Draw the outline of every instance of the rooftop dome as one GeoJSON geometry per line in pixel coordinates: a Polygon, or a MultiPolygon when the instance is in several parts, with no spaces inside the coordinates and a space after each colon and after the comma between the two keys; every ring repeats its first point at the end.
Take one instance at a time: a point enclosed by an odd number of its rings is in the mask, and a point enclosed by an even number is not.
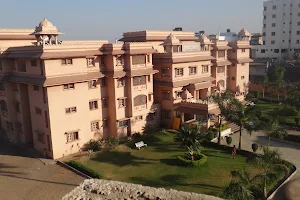
{"type": "Polygon", "coordinates": [[[166,39],[166,41],[165,39],[163,45],[182,45],[179,39],[175,38],[177,37],[171,33],[166,39]]]}
{"type": "Polygon", "coordinates": [[[49,21],[45,18],[39,23],[39,26],[36,26],[35,31],[35,32],[31,34],[36,35],[59,35],[64,33],[59,32],[56,26],[55,26],[49,21]]]}
{"type": "Polygon", "coordinates": [[[45,18],[39,23],[39,27],[53,27],[53,25],[49,20],[48,22],[47,18],[45,18]]]}
{"type": "Polygon", "coordinates": [[[211,43],[211,42],[205,34],[204,33],[202,34],[201,35],[199,39],[199,42],[202,43],[211,43]]]}
{"type": "Polygon", "coordinates": [[[239,34],[237,35],[242,36],[246,36],[250,37],[251,35],[249,31],[244,28],[239,32],[239,34]]]}

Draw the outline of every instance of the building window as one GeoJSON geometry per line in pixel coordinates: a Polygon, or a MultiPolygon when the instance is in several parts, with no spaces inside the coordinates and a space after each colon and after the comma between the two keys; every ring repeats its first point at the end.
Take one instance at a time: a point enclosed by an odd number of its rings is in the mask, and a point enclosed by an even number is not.
{"type": "Polygon", "coordinates": [[[99,60],[100,58],[100,65],[104,65],[105,63],[105,57],[104,56],[100,56],[99,60]]]}
{"type": "Polygon", "coordinates": [[[272,23],[272,27],[276,27],[276,23],[272,23]]]}
{"type": "Polygon", "coordinates": [[[297,35],[300,35],[300,31],[297,31],[297,35]]]}
{"type": "Polygon", "coordinates": [[[210,70],[208,70],[208,65],[204,65],[203,67],[202,65],[202,73],[206,73],[210,70]]]}
{"type": "Polygon", "coordinates": [[[172,111],[168,110],[162,110],[162,117],[168,119],[170,118],[170,112],[172,111]]]}
{"type": "Polygon", "coordinates": [[[44,143],[44,136],[45,134],[38,131],[37,132],[38,141],[44,143]]]}
{"type": "Polygon", "coordinates": [[[242,49],[242,52],[245,53],[246,51],[246,49],[242,49]]]}
{"type": "Polygon", "coordinates": [[[7,131],[13,131],[13,123],[6,121],[5,120],[6,124],[7,131]]]}
{"type": "Polygon", "coordinates": [[[92,81],[88,81],[88,87],[89,89],[93,89],[97,87],[97,81],[95,80],[90,80],[92,81]]]}
{"type": "Polygon", "coordinates": [[[271,8],[274,10],[276,10],[276,5],[275,5],[271,8]]]}
{"type": "Polygon", "coordinates": [[[264,19],[266,19],[266,15],[264,15],[264,19]]]}
{"type": "Polygon", "coordinates": [[[152,94],[148,94],[148,100],[151,101],[152,101],[152,94]]]}
{"type": "Polygon", "coordinates": [[[168,68],[162,68],[161,72],[162,76],[166,77],[167,75],[168,77],[168,68]]]}
{"type": "Polygon", "coordinates": [[[241,79],[244,79],[245,77],[246,76],[241,76],[241,79]]]}
{"type": "Polygon", "coordinates": [[[143,116],[141,115],[142,116],[137,116],[135,117],[135,121],[139,121],[143,120],[143,116]]]}
{"type": "Polygon", "coordinates": [[[44,112],[45,116],[45,123],[47,129],[49,126],[48,113],[47,111],[44,112]]]}
{"type": "Polygon", "coordinates": [[[98,121],[96,122],[91,122],[91,131],[99,130],[99,122],[98,121]]]}
{"type": "Polygon", "coordinates": [[[79,135],[78,131],[74,132],[70,132],[66,133],[67,139],[67,143],[70,142],[74,141],[79,140],[79,135]]]}
{"type": "Polygon", "coordinates": [[[63,86],[64,90],[74,89],[75,88],[75,84],[73,83],[69,83],[71,84],[64,84],[63,86]]]}
{"type": "Polygon", "coordinates": [[[119,127],[124,127],[128,126],[128,120],[122,120],[124,121],[119,121],[119,127]]]}
{"type": "Polygon", "coordinates": [[[279,53],[279,49],[274,49],[274,53],[279,53]]]}
{"type": "Polygon", "coordinates": [[[35,60],[31,60],[30,63],[31,61],[31,66],[34,67],[38,66],[37,65],[37,61],[35,60]]]}
{"type": "Polygon", "coordinates": [[[35,91],[39,91],[39,86],[35,85],[33,85],[33,90],[35,91]]]}
{"type": "Polygon", "coordinates": [[[22,59],[18,60],[17,61],[17,68],[19,72],[26,72],[26,65],[25,60],[20,60],[22,59]]]}
{"type": "Polygon", "coordinates": [[[125,85],[125,79],[123,78],[121,78],[117,80],[117,87],[124,87],[125,85]]]}
{"type": "Polygon", "coordinates": [[[122,108],[126,106],[126,99],[119,99],[118,102],[119,108],[122,108]]]}
{"type": "Polygon", "coordinates": [[[149,55],[147,55],[147,62],[150,63],[151,61],[151,56],[149,55]]]}
{"type": "Polygon", "coordinates": [[[147,103],[147,96],[145,95],[139,95],[135,97],[134,96],[133,103],[134,107],[144,105],[148,104],[147,103]]]}
{"type": "Polygon", "coordinates": [[[275,41],[271,41],[271,44],[275,44],[275,41]]]}
{"type": "Polygon", "coordinates": [[[150,84],[151,80],[151,75],[148,75],[148,81],[150,84]]]}
{"type": "Polygon", "coordinates": [[[107,108],[108,107],[108,103],[107,98],[103,98],[105,99],[102,99],[102,104],[103,108],[107,108]]]}
{"type": "Polygon", "coordinates": [[[35,110],[36,114],[41,115],[42,115],[42,113],[41,109],[36,107],[35,110]]]}
{"type": "Polygon", "coordinates": [[[265,53],[265,49],[263,49],[262,48],[261,53],[265,53]]]}
{"type": "Polygon", "coordinates": [[[267,33],[263,32],[262,36],[266,36],[266,34],[267,33]]]}
{"type": "Polygon", "coordinates": [[[175,91],[176,99],[181,99],[182,93],[182,91],[177,91],[176,93],[175,91]]]}
{"type": "Polygon", "coordinates": [[[7,113],[8,109],[7,104],[3,99],[2,101],[1,99],[0,104],[1,111],[6,111],[7,113]]]}
{"type": "Polygon", "coordinates": [[[146,85],[146,76],[135,76],[137,77],[133,77],[133,86],[146,85]]]}
{"type": "Polygon", "coordinates": [[[21,112],[20,103],[21,102],[16,102],[16,110],[19,114],[21,112]]]}
{"type": "Polygon", "coordinates": [[[168,91],[163,91],[162,94],[162,99],[167,100],[171,99],[170,98],[170,92],[168,91]]]}
{"type": "Polygon", "coordinates": [[[108,86],[107,85],[107,81],[106,78],[102,78],[102,82],[101,86],[104,87],[108,86]]]}
{"type": "Polygon", "coordinates": [[[266,28],[266,24],[263,24],[263,28],[266,28]]]}
{"type": "Polygon", "coordinates": [[[273,32],[272,31],[271,36],[275,36],[276,34],[277,33],[273,32]]]}
{"type": "Polygon", "coordinates": [[[276,14],[274,14],[273,13],[272,18],[276,18],[276,14]]]}
{"type": "Polygon", "coordinates": [[[133,65],[144,64],[146,63],[146,56],[144,55],[136,55],[132,56],[132,63],[133,65]]]}
{"type": "Polygon", "coordinates": [[[18,121],[15,123],[15,125],[16,131],[21,134],[23,134],[22,127],[22,123],[18,121]]]}
{"type": "Polygon", "coordinates": [[[87,66],[95,66],[94,58],[87,58],[87,66]]]}
{"type": "Polygon", "coordinates": [[[232,77],[233,82],[235,79],[235,77],[232,77]]]}
{"type": "Polygon", "coordinates": [[[184,69],[182,68],[176,68],[175,71],[175,76],[177,77],[185,75],[184,74],[184,69]]]}
{"type": "Polygon", "coordinates": [[[61,62],[62,65],[72,65],[73,63],[72,59],[62,59],[61,62]]]}
{"type": "Polygon", "coordinates": [[[267,9],[267,7],[264,7],[264,11],[268,10],[267,9]]]}
{"type": "Polygon", "coordinates": [[[299,44],[299,40],[297,40],[296,43],[299,44]]]}
{"type": "Polygon", "coordinates": [[[218,51],[218,58],[224,58],[225,56],[225,51],[218,51]]]}
{"type": "Polygon", "coordinates": [[[191,67],[189,69],[189,74],[192,75],[198,74],[197,73],[197,67],[195,66],[191,67]]]}
{"type": "Polygon", "coordinates": [[[77,108],[75,107],[69,107],[71,108],[66,108],[65,111],[66,114],[75,113],[77,112],[77,108]]]}
{"type": "Polygon", "coordinates": [[[98,109],[98,101],[91,101],[90,100],[89,105],[90,110],[93,110],[98,109]]]}

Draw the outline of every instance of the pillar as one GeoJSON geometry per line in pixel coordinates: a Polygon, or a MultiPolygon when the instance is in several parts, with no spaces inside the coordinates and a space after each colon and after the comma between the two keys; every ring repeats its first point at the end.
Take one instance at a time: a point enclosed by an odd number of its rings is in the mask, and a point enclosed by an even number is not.
{"type": "Polygon", "coordinates": [[[55,42],[56,46],[58,43],[58,37],[59,36],[55,35],[55,42]]]}
{"type": "Polygon", "coordinates": [[[184,114],[185,113],[181,112],[181,123],[183,126],[184,122],[184,114]]]}

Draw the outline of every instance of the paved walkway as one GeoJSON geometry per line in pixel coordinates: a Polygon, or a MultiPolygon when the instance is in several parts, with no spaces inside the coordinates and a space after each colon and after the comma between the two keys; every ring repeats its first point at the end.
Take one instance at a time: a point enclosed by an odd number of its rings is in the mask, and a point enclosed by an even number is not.
{"type": "Polygon", "coordinates": [[[32,152],[30,152],[26,149],[22,149],[14,148],[10,145],[1,143],[0,146],[0,200],[50,200],[57,200],[61,198],[81,183],[85,179],[64,168],[57,165],[46,165],[40,160],[32,156],[32,152]]]}
{"type": "MultiPolygon", "coordinates": [[[[282,200],[286,199],[291,200],[297,199],[298,200],[300,199],[300,163],[300,145],[295,145],[283,143],[279,141],[271,141],[271,148],[276,149],[278,149],[283,159],[285,159],[290,162],[294,164],[297,167],[298,171],[289,184],[286,184],[287,187],[285,187],[281,190],[277,193],[279,194],[275,196],[273,200],[282,200]],[[287,198],[282,197],[284,195],[288,195],[291,197],[287,198]],[[293,187],[293,189],[288,189],[292,187],[293,187]],[[298,188],[298,190],[294,189],[294,188],[298,188]]],[[[247,151],[252,151],[251,145],[255,142],[256,143],[262,145],[267,145],[268,141],[267,137],[265,136],[263,132],[258,132],[254,133],[253,132],[251,137],[246,131],[243,131],[242,136],[242,149],[249,150],[247,151]]],[[[233,140],[232,145],[236,145],[238,148],[239,137],[239,133],[237,133],[232,136],[233,140]]],[[[289,131],[289,134],[293,134],[300,135],[300,132],[293,131],[289,131]]],[[[224,139],[222,142],[224,145],[226,142],[224,139]]]]}

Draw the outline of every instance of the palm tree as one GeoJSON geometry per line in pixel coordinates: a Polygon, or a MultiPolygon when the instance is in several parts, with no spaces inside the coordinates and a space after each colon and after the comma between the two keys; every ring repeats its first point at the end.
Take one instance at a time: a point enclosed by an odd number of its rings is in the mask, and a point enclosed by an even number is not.
{"type": "Polygon", "coordinates": [[[281,158],[280,154],[279,154],[278,150],[272,150],[268,147],[264,147],[263,150],[263,155],[258,155],[251,160],[249,160],[261,167],[263,171],[263,174],[259,177],[263,178],[264,182],[264,196],[267,197],[267,186],[268,182],[270,182],[276,180],[277,177],[274,171],[284,171],[287,176],[288,170],[288,169],[284,162],[281,158]]]}
{"type": "Polygon", "coordinates": [[[190,146],[194,144],[194,143],[198,141],[200,142],[206,138],[206,135],[207,133],[203,131],[199,125],[189,125],[191,126],[184,127],[184,126],[179,130],[179,134],[175,137],[175,141],[181,143],[181,146],[190,146]]]}
{"type": "Polygon", "coordinates": [[[257,197],[257,193],[261,193],[262,197],[263,195],[258,184],[261,179],[259,175],[252,177],[250,172],[244,169],[242,170],[235,170],[231,171],[231,174],[232,180],[228,187],[224,190],[223,196],[226,198],[234,200],[256,200],[260,198],[261,197],[257,197]]]}
{"type": "Polygon", "coordinates": [[[279,139],[283,140],[283,138],[287,135],[287,131],[279,125],[278,121],[276,118],[272,120],[269,121],[271,122],[266,123],[264,127],[264,131],[268,138],[268,146],[270,146],[271,137],[279,138],[279,139]]]}

